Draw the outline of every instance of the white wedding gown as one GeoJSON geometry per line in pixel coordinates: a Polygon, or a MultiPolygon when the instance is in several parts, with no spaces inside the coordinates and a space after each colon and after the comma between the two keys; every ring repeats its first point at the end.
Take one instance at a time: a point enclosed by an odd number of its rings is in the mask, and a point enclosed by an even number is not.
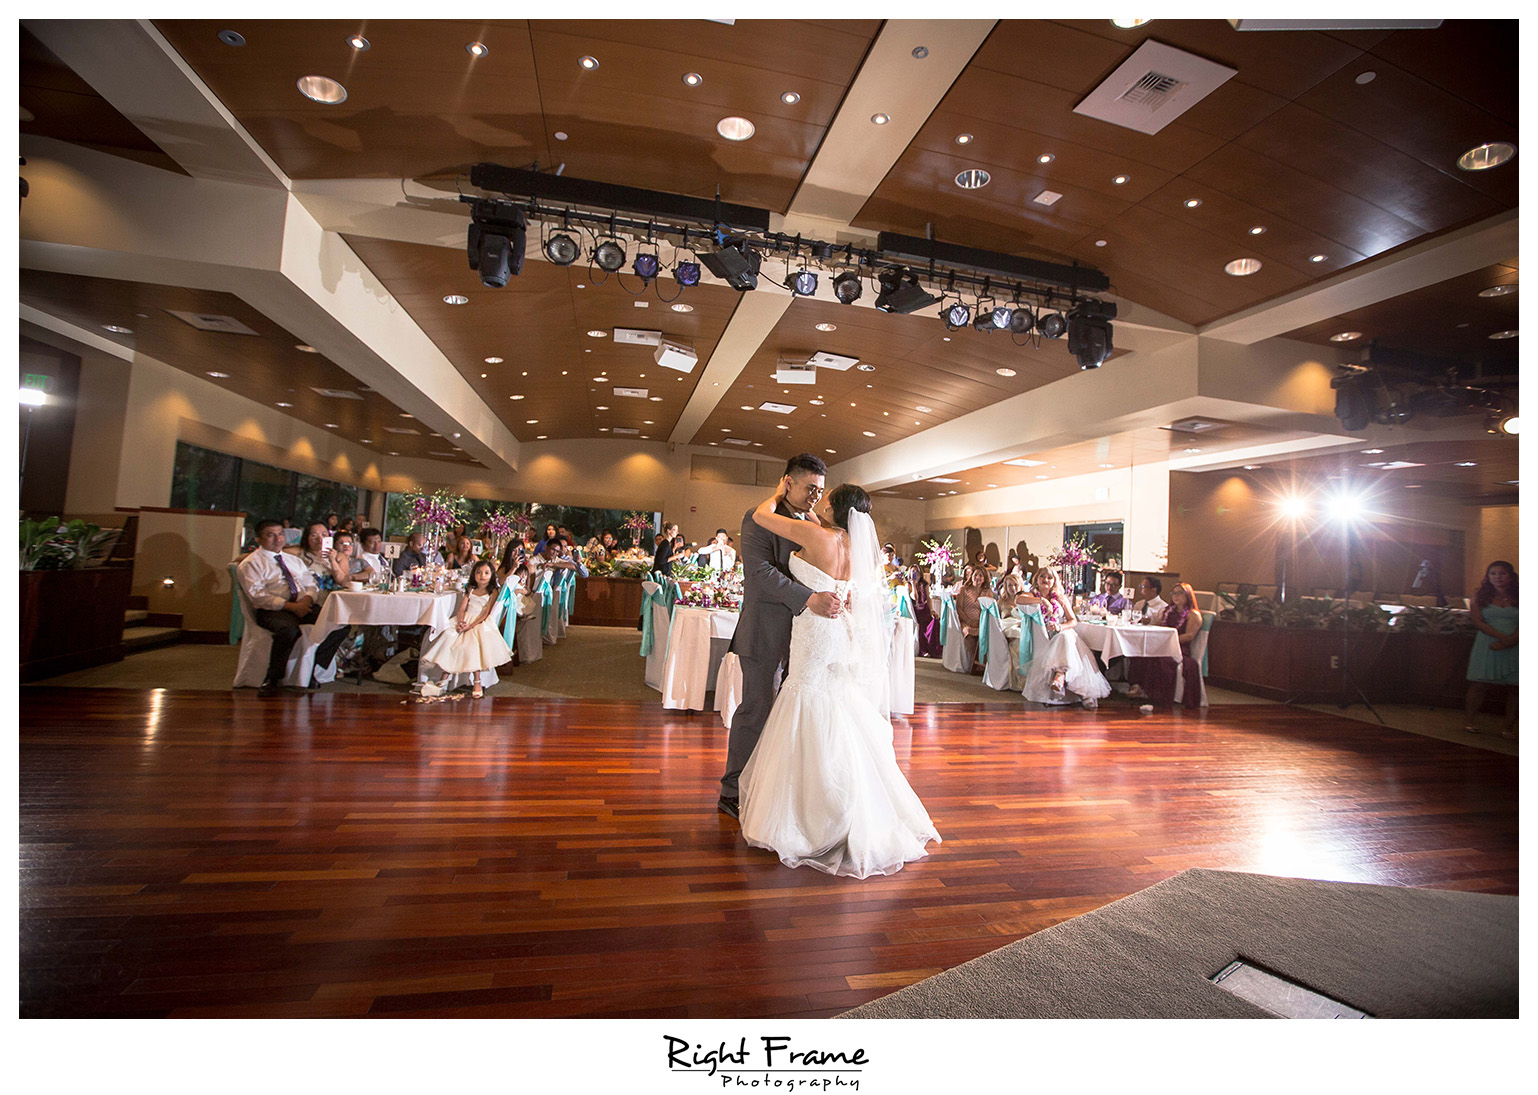
{"type": "MultiPolygon", "coordinates": [[[[892,727],[860,684],[862,668],[853,664],[854,645],[848,616],[830,620],[804,610],[793,621],[788,672],[755,748],[740,777],[740,830],[749,844],[774,851],[788,867],[809,866],[827,873],[859,878],[896,873],[903,864],[926,856],[926,842],[941,840],[923,806],[898,768],[892,743],[892,727]]],[[[847,584],[833,579],[797,555],[790,556],[791,576],[814,591],[844,592],[847,584]]]]}

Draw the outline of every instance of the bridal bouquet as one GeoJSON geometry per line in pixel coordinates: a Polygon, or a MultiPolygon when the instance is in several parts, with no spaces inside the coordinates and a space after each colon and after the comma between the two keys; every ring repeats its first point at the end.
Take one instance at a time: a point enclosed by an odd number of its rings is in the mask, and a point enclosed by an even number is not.
{"type": "Polygon", "coordinates": [[[924,541],[922,545],[924,549],[916,556],[932,573],[944,573],[946,568],[959,566],[962,560],[961,554],[951,543],[948,536],[942,544],[932,540],[924,541]]]}

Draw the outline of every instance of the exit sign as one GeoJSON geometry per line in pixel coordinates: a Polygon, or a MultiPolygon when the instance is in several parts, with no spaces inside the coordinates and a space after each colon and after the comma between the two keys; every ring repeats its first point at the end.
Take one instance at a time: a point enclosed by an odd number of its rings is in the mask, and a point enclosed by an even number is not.
{"type": "Polygon", "coordinates": [[[51,388],[52,377],[40,374],[23,374],[21,380],[21,387],[47,391],[51,388]]]}

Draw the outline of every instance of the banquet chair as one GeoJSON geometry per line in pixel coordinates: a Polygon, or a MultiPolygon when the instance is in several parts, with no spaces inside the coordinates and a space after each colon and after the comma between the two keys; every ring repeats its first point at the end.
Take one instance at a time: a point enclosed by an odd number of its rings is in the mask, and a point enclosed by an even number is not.
{"type": "Polygon", "coordinates": [[[942,650],[942,664],[947,670],[970,675],[972,668],[972,660],[967,651],[954,602],[954,595],[947,590],[940,592],[941,606],[940,626],[942,650]]]}
{"type": "Polygon", "coordinates": [[[552,579],[548,570],[541,574],[540,582],[536,588],[541,604],[540,614],[542,641],[547,645],[554,645],[557,640],[555,633],[558,616],[552,579]]]}
{"type": "MultiPolygon", "coordinates": [[[[1194,686],[1199,689],[1200,705],[1204,707],[1209,706],[1204,679],[1208,673],[1207,653],[1212,625],[1216,614],[1203,612],[1201,629],[1190,644],[1190,656],[1198,666],[1200,671],[1194,680],[1194,686]]],[[[1175,704],[1182,704],[1186,682],[1184,678],[1184,658],[1177,664],[1176,685],[1173,699],[1175,704]]]]}
{"type": "Polygon", "coordinates": [[[1016,611],[1021,620],[1021,630],[1016,651],[1015,662],[1012,668],[1019,686],[1015,690],[1023,693],[1027,671],[1037,651],[1045,649],[1048,639],[1039,604],[1018,606],[1016,611]]]}
{"type": "Polygon", "coordinates": [[[914,711],[914,670],[917,640],[916,622],[910,614],[895,616],[893,643],[890,659],[891,685],[890,698],[891,714],[911,715],[914,711]]]}
{"type": "Polygon", "coordinates": [[[503,612],[501,627],[504,640],[517,654],[520,664],[541,660],[543,647],[539,627],[539,615],[532,611],[533,603],[528,594],[519,596],[511,582],[504,584],[499,594],[499,611],[503,612]]]}
{"type": "Polygon", "coordinates": [[[652,621],[652,648],[646,656],[645,685],[661,691],[663,672],[665,665],[671,619],[664,586],[651,593],[649,604],[642,607],[650,613],[652,621]]]}
{"type": "Polygon", "coordinates": [[[566,588],[567,583],[576,572],[562,569],[552,581],[551,586],[552,600],[550,630],[557,642],[565,637],[568,619],[566,588]]]}
{"type": "Polygon", "coordinates": [[[714,691],[714,709],[721,716],[724,728],[730,730],[733,716],[742,699],[742,675],[740,662],[736,654],[728,650],[722,659],[717,672],[716,683],[714,691]]]}
{"type": "MultiPolygon", "coordinates": [[[[236,563],[227,566],[233,590],[242,614],[242,629],[236,673],[231,687],[259,687],[264,680],[272,646],[272,634],[257,622],[249,597],[239,580],[236,563]]],[[[336,678],[335,658],[331,665],[316,671],[314,664],[319,640],[313,635],[314,625],[301,623],[299,638],[290,652],[287,671],[283,683],[292,687],[305,687],[313,674],[317,683],[329,683],[336,678]]]]}
{"type": "Polygon", "coordinates": [[[1194,594],[1197,607],[1205,613],[1217,611],[1217,595],[1215,591],[1207,591],[1195,590],[1194,594]]]}
{"type": "Polygon", "coordinates": [[[979,603],[982,608],[979,641],[979,656],[984,666],[983,681],[987,686],[996,690],[1020,691],[1024,685],[1015,667],[996,601],[983,598],[979,603]]]}

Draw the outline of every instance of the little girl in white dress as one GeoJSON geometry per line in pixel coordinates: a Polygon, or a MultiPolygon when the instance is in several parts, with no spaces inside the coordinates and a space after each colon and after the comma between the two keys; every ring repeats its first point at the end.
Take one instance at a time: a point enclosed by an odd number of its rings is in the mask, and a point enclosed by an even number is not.
{"type": "Polygon", "coordinates": [[[469,589],[461,597],[454,627],[439,634],[421,654],[422,661],[436,664],[443,672],[439,687],[454,673],[477,673],[472,695],[477,699],[484,695],[479,673],[512,661],[512,652],[499,630],[495,618],[498,588],[493,565],[484,559],[472,565],[469,589]]]}

